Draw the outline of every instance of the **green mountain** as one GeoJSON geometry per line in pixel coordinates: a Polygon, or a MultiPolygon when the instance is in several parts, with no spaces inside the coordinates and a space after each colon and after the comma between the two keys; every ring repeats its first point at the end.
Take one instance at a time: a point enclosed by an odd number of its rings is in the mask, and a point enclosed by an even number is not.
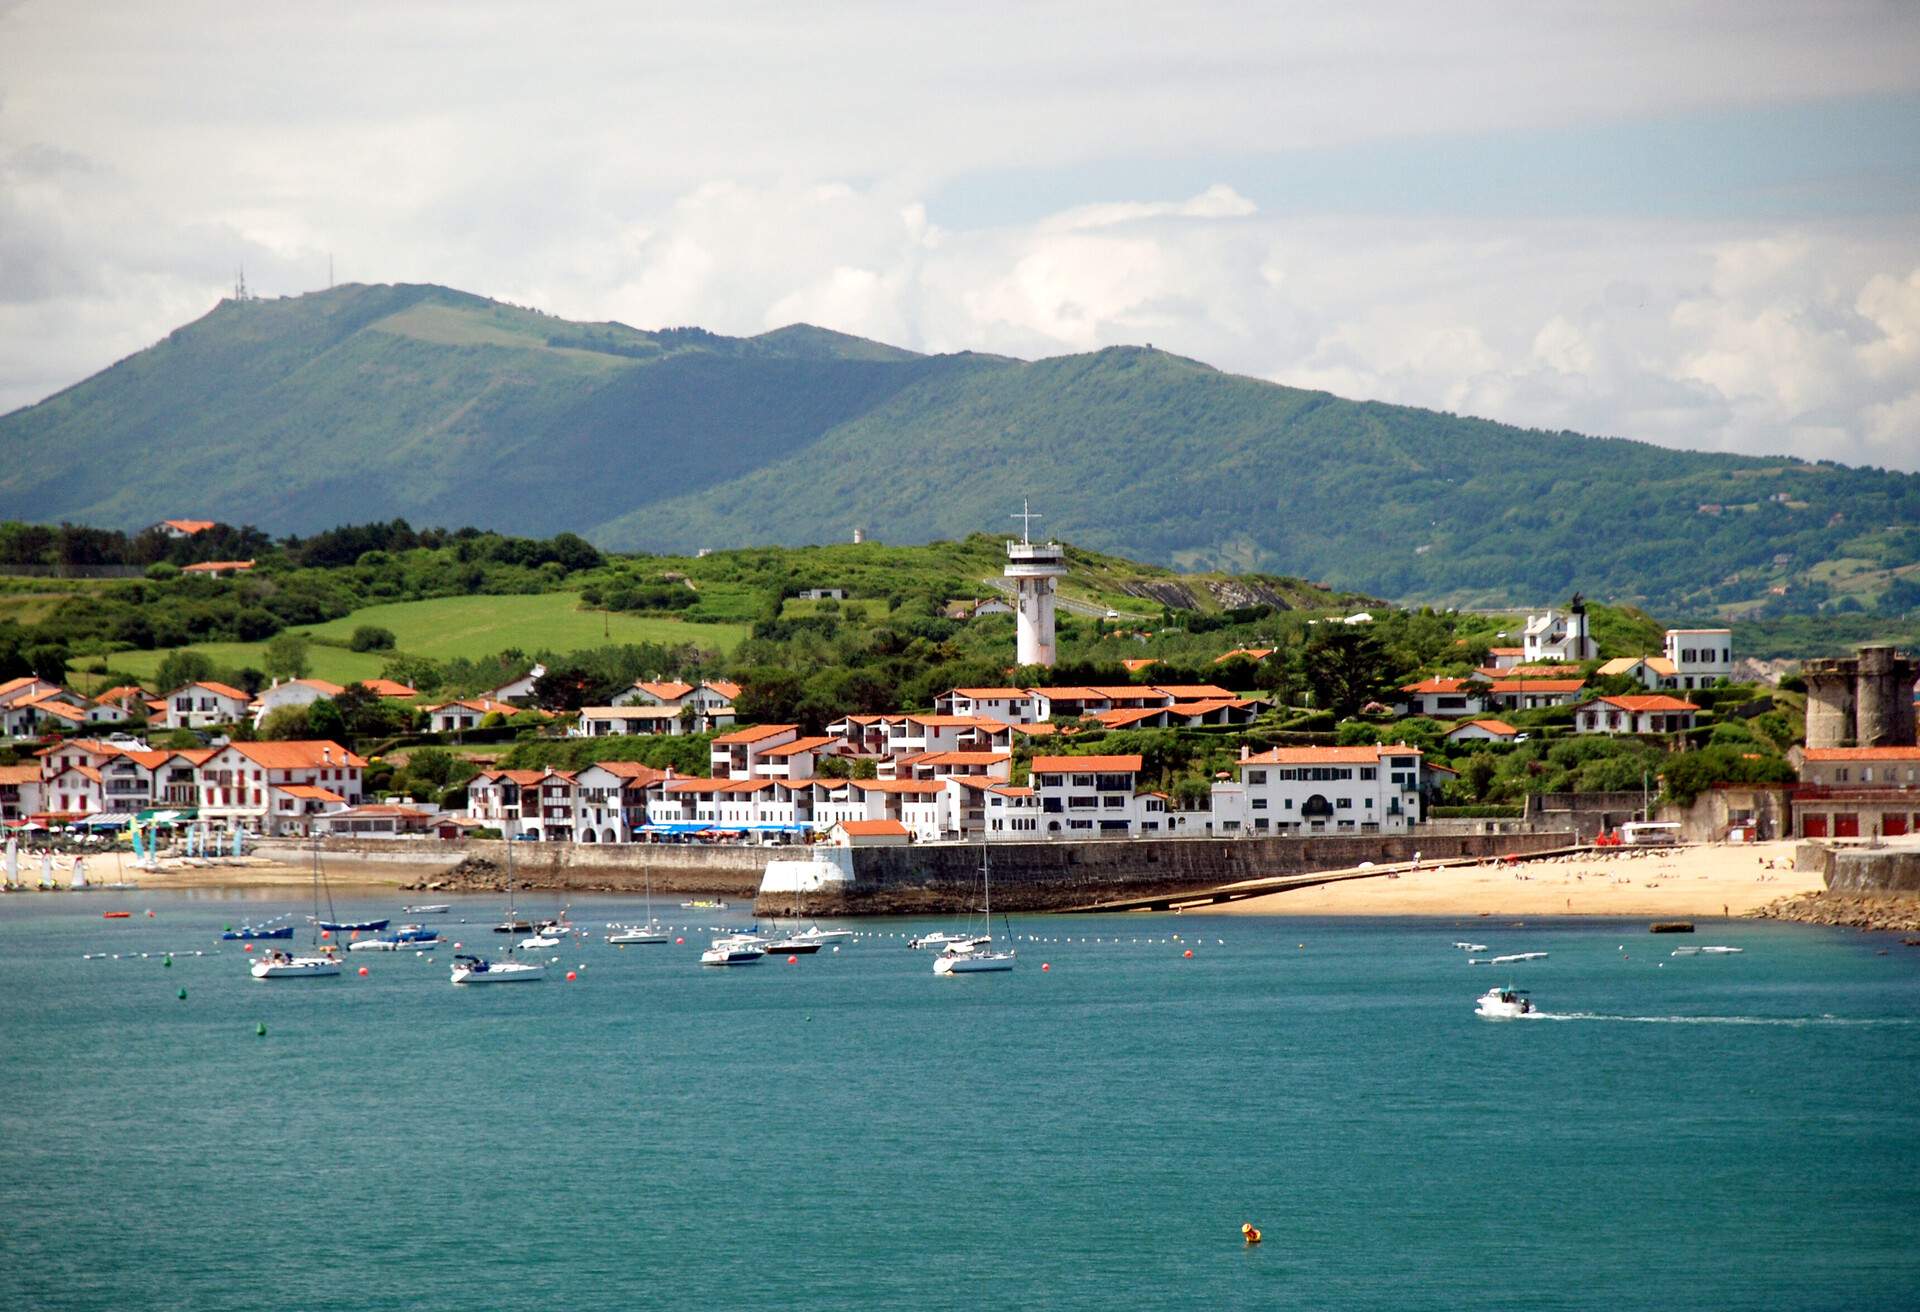
{"type": "Polygon", "coordinates": [[[1012,529],[1008,515],[1029,495],[1049,532],[1086,547],[1189,568],[1295,574],[1378,595],[1464,604],[1548,601],[1573,591],[1701,613],[1899,602],[1920,588],[1920,476],[1797,461],[1677,451],[1637,442],[1547,432],[1272,385],[1153,350],[1123,348],[1032,362],[983,355],[925,356],[801,324],[743,340],[689,328],[644,332],[615,323],[580,324],[432,286],[349,286],[296,298],[232,302],[48,401],[0,418],[0,517],[135,527],[166,517],[208,517],[294,532],[391,517],[543,535],[570,528],[612,548],[664,550],[845,540],[857,526],[881,541],[916,542],[1012,529]]]}

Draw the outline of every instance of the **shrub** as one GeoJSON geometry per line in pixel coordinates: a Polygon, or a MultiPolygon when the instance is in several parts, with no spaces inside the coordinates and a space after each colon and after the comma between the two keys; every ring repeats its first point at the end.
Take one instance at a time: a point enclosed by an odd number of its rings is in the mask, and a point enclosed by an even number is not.
{"type": "Polygon", "coordinates": [[[350,650],[358,652],[392,651],[396,645],[396,637],[390,630],[374,625],[360,625],[354,629],[349,641],[350,650]]]}

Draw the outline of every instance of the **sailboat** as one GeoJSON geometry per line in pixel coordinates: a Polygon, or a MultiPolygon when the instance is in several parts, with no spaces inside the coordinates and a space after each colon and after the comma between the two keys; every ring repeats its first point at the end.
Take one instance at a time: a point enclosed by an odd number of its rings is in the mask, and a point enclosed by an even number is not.
{"type": "Polygon", "coordinates": [[[297,955],[274,949],[255,959],[250,968],[251,976],[256,979],[302,978],[338,976],[341,970],[340,963],[330,948],[322,949],[318,940],[321,932],[320,909],[322,879],[317,836],[313,850],[313,913],[309,919],[313,936],[310,951],[305,955],[297,955]]]}
{"type": "MultiPolygon", "coordinates": [[[[544,978],[546,967],[544,963],[513,960],[511,943],[506,950],[504,960],[492,961],[474,954],[460,954],[455,956],[451,969],[450,979],[453,984],[484,984],[508,982],[534,982],[544,978]]],[[[511,906],[514,896],[514,879],[512,865],[512,844],[510,840],[507,845],[508,865],[507,880],[508,922],[512,924],[517,914],[511,906]]]]}
{"type": "Polygon", "coordinates": [[[670,941],[669,935],[654,916],[651,898],[651,870],[649,865],[646,874],[646,900],[647,922],[643,927],[625,926],[613,926],[617,931],[607,936],[607,943],[619,945],[633,944],[664,945],[670,941]]]}
{"type": "Polygon", "coordinates": [[[991,906],[989,848],[983,840],[982,847],[982,873],[984,905],[985,934],[970,941],[948,944],[933,962],[933,972],[937,975],[1010,971],[1015,967],[1015,952],[1010,949],[1003,952],[991,950],[991,906]]]}
{"type": "Polygon", "coordinates": [[[795,919],[794,932],[767,944],[765,951],[771,954],[784,953],[791,955],[817,954],[827,940],[815,934],[811,935],[799,931],[799,923],[802,918],[801,901],[803,890],[801,886],[802,876],[795,876],[795,919]]]}
{"type": "Polygon", "coordinates": [[[18,835],[9,835],[5,851],[5,862],[4,885],[7,889],[11,890],[19,886],[18,845],[18,835]]]}

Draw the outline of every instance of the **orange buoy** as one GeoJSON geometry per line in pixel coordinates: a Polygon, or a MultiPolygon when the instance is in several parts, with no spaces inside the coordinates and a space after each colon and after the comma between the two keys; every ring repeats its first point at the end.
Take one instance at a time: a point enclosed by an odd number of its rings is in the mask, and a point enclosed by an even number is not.
{"type": "Polygon", "coordinates": [[[243,944],[243,951],[250,954],[254,949],[253,944],[249,943],[243,944]]]}
{"type": "Polygon", "coordinates": [[[676,945],[683,945],[685,941],[683,937],[676,937],[675,942],[676,945]]]}
{"type": "Polygon", "coordinates": [[[1041,968],[1044,973],[1050,971],[1050,963],[1044,963],[1043,961],[1041,968]]]}
{"type": "Polygon", "coordinates": [[[367,977],[369,974],[369,968],[363,966],[358,969],[358,975],[362,977],[367,977]]]}
{"type": "Polygon", "coordinates": [[[572,971],[567,971],[565,978],[569,981],[574,981],[577,977],[576,972],[572,971]]]}
{"type": "Polygon", "coordinates": [[[1190,959],[1194,955],[1191,949],[1187,949],[1184,953],[1184,958],[1190,959]]]}
{"type": "Polygon", "coordinates": [[[790,955],[787,959],[787,964],[791,965],[793,964],[797,964],[797,955],[790,955]]]}
{"type": "Polygon", "coordinates": [[[322,931],[319,937],[323,940],[328,940],[332,938],[332,931],[322,931]]]}
{"type": "Polygon", "coordinates": [[[1262,1232],[1249,1222],[1242,1225],[1241,1231],[1247,1244],[1259,1244],[1262,1240],[1262,1232]]]}

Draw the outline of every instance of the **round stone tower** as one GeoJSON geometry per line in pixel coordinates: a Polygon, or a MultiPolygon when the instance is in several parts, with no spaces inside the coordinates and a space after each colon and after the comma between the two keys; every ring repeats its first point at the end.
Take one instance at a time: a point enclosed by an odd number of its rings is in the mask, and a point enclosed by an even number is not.
{"type": "Polygon", "coordinates": [[[1802,662],[1801,673],[1807,684],[1806,745],[1810,748],[1855,746],[1855,701],[1854,692],[1858,663],[1852,659],[1814,659],[1802,662]]]}
{"type": "Polygon", "coordinates": [[[1856,688],[1856,738],[1859,746],[1911,746],[1915,740],[1913,701],[1915,661],[1901,656],[1892,646],[1871,646],[1858,648],[1858,676],[1856,688]]]}

